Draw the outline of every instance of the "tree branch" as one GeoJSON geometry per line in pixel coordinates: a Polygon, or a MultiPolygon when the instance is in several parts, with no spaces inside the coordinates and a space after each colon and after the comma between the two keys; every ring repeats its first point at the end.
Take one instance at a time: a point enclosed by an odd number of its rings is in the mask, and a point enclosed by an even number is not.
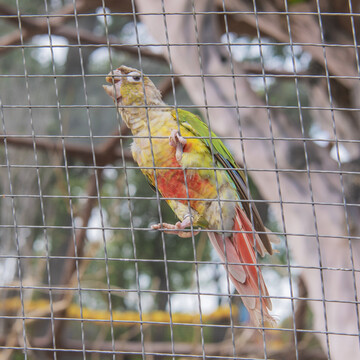
{"type": "MultiPolygon", "coordinates": [[[[82,145],[71,143],[65,143],[65,152],[67,157],[78,159],[89,165],[94,165],[93,157],[95,157],[96,165],[103,166],[118,160],[122,158],[122,155],[120,151],[117,147],[121,136],[115,132],[109,141],[97,146],[93,152],[90,146],[82,145]],[[116,142],[116,146],[111,146],[112,151],[108,151],[108,149],[113,142],[116,142]]],[[[56,142],[48,140],[35,138],[36,139],[25,137],[17,137],[6,135],[0,133],[0,144],[4,144],[5,140],[8,145],[32,149],[35,141],[36,148],[39,150],[46,151],[57,154],[63,154],[63,145],[61,141],[56,142]]],[[[126,162],[127,161],[133,161],[132,157],[129,151],[124,152],[126,162]]]]}
{"type": "MultiPolygon", "coordinates": [[[[52,35],[62,36],[74,43],[77,43],[80,38],[80,44],[100,45],[104,47],[108,45],[114,50],[127,52],[131,54],[138,55],[138,45],[126,45],[119,43],[118,39],[112,36],[109,37],[96,35],[92,32],[85,29],[77,29],[76,28],[63,24],[72,17],[51,17],[47,20],[43,18],[39,19],[24,17],[20,17],[23,42],[27,41],[33,36],[41,34],[49,34],[48,23],[52,35]]],[[[15,31],[0,38],[0,54],[1,54],[12,49],[11,45],[21,45],[21,35],[19,30],[15,30],[15,31]]],[[[9,16],[7,20],[18,26],[19,19],[15,10],[8,6],[0,4],[0,14],[9,16]]],[[[163,55],[155,53],[150,50],[145,46],[141,46],[141,55],[160,61],[165,61],[163,55]]],[[[80,12],[84,9],[89,9],[83,1],[77,5],[77,12],[80,12]]],[[[71,13],[70,10],[66,13],[70,14],[74,12],[74,8],[71,13]]]]}
{"type": "MultiPolygon", "coordinates": [[[[227,5],[227,11],[232,10],[238,12],[231,16],[240,23],[243,22],[256,30],[257,25],[261,32],[262,36],[268,36],[282,43],[290,43],[287,26],[284,30],[286,23],[285,15],[271,14],[264,16],[255,16],[254,8],[243,1],[228,0],[227,5]],[[244,12],[244,14],[237,13],[244,12]]],[[[292,39],[294,43],[302,43],[305,50],[324,68],[324,51],[319,26],[319,21],[315,15],[310,15],[305,12],[312,12],[310,5],[302,3],[304,14],[296,14],[290,16],[291,32],[292,39]]],[[[341,47],[328,47],[325,48],[327,56],[327,66],[330,74],[337,76],[336,80],[345,87],[349,89],[356,85],[356,81],[345,77],[357,77],[358,73],[354,66],[355,63],[354,52],[351,48],[341,47]]],[[[278,10],[269,2],[265,2],[266,11],[278,12],[278,10]]],[[[218,0],[220,6],[221,1],[218,0]]]]}

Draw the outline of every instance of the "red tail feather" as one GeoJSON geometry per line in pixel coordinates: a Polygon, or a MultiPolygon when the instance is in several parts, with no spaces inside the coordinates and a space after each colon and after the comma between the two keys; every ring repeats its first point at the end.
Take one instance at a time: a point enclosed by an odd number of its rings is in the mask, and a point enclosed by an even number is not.
{"type": "Polygon", "coordinates": [[[256,326],[270,325],[274,325],[275,321],[269,313],[271,309],[271,301],[268,297],[268,292],[260,269],[256,264],[256,256],[254,248],[263,256],[263,247],[260,239],[258,235],[253,233],[252,227],[250,222],[243,210],[239,206],[236,209],[236,216],[233,229],[234,233],[228,237],[223,238],[222,234],[214,233],[208,233],[210,239],[214,247],[219,254],[222,261],[226,262],[225,266],[229,272],[229,277],[233,283],[240,295],[246,295],[241,298],[248,311],[253,322],[256,326]],[[264,324],[261,320],[264,319],[264,324]]]}

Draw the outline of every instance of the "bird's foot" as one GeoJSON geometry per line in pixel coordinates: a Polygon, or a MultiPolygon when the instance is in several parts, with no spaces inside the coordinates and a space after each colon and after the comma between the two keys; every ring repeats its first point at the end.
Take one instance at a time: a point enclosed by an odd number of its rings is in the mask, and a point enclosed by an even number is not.
{"type": "Polygon", "coordinates": [[[182,157],[183,151],[183,149],[186,143],[187,142],[185,138],[180,135],[179,131],[174,129],[171,133],[169,138],[169,142],[171,146],[173,146],[176,150],[176,158],[178,162],[180,162],[182,157]]]}
{"type": "Polygon", "coordinates": [[[192,237],[193,232],[194,236],[198,234],[200,232],[198,231],[189,232],[187,231],[180,231],[191,226],[191,215],[187,215],[181,223],[180,221],[175,224],[161,223],[154,225],[150,227],[155,230],[160,230],[165,229],[164,232],[170,234],[175,234],[182,238],[187,238],[192,237]]]}

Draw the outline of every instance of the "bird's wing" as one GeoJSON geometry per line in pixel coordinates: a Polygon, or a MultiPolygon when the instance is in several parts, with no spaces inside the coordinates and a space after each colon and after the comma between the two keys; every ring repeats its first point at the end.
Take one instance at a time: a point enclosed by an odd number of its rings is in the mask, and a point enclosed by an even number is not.
{"type": "Polygon", "coordinates": [[[260,238],[265,248],[269,254],[272,254],[272,247],[267,232],[254,203],[250,203],[246,184],[244,171],[240,169],[232,155],[218,136],[214,132],[210,131],[208,127],[199,117],[192,113],[181,109],[172,110],[172,115],[174,118],[179,120],[179,124],[188,130],[205,143],[210,150],[214,157],[223,168],[225,168],[229,176],[234,183],[241,200],[245,200],[242,204],[245,211],[249,219],[251,219],[251,212],[253,219],[255,230],[259,232],[260,238]]]}

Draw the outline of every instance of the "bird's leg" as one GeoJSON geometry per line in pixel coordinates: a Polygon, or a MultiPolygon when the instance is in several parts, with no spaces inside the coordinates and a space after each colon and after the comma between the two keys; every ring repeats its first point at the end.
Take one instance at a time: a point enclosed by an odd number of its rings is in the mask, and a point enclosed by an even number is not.
{"type": "MultiPolygon", "coordinates": [[[[191,226],[191,214],[186,214],[182,222],[180,222],[180,221],[175,224],[161,223],[154,225],[151,226],[152,229],[156,230],[163,229],[167,229],[172,231],[170,231],[164,230],[165,233],[174,234],[178,235],[179,237],[186,238],[192,237],[192,232],[190,232],[180,231],[191,226]]],[[[198,231],[193,231],[194,236],[198,234],[200,232],[198,231]]]]}
{"type": "Polygon", "coordinates": [[[182,157],[183,151],[183,149],[186,143],[187,142],[185,138],[180,135],[179,131],[174,129],[171,133],[169,138],[169,142],[171,146],[173,146],[176,150],[176,158],[178,162],[180,162],[182,157]]]}

